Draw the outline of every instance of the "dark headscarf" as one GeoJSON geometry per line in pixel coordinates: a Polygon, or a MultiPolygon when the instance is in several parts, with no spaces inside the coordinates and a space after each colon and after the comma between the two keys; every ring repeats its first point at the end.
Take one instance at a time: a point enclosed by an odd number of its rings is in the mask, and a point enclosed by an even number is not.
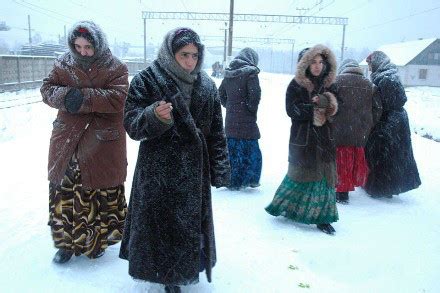
{"type": "Polygon", "coordinates": [[[384,52],[380,51],[374,51],[366,58],[366,62],[371,66],[371,78],[373,82],[377,79],[378,79],[385,75],[390,75],[397,74],[398,70],[397,71],[397,66],[395,64],[391,63],[390,59],[384,52]]]}
{"type": "Polygon", "coordinates": [[[229,67],[225,69],[225,78],[228,78],[238,76],[242,74],[251,74],[253,73],[258,74],[260,71],[258,67],[257,67],[259,59],[257,52],[251,48],[246,47],[240,51],[234,59],[230,62],[229,67]]]}
{"type": "Polygon", "coordinates": [[[358,71],[358,69],[360,69],[359,63],[356,60],[352,59],[345,59],[340,65],[340,66],[337,72],[338,74],[338,75],[345,72],[346,71],[351,71],[353,70],[358,71]]]}
{"type": "Polygon", "coordinates": [[[191,96],[193,85],[202,67],[204,56],[204,47],[200,40],[198,34],[189,28],[177,28],[168,32],[165,36],[158,54],[157,60],[161,67],[165,69],[178,85],[181,90],[186,94],[188,98],[191,96]],[[184,70],[178,63],[175,58],[175,52],[189,44],[194,44],[198,49],[198,62],[194,70],[190,73],[184,70]]]}

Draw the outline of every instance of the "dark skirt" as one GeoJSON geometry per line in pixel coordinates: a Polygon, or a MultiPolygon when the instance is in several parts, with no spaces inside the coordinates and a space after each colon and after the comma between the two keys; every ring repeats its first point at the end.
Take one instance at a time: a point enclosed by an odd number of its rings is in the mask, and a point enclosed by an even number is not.
{"type": "Polygon", "coordinates": [[[231,183],[229,188],[234,189],[239,189],[247,187],[256,187],[260,185],[259,183],[261,175],[262,165],[262,155],[259,147],[258,140],[237,139],[233,138],[228,138],[227,141],[230,161],[231,169],[231,183]]]}
{"type": "Polygon", "coordinates": [[[339,219],[336,204],[335,191],[333,187],[329,187],[325,179],[315,182],[297,182],[292,180],[286,175],[283,181],[277,190],[271,203],[265,209],[268,213],[274,216],[284,216],[294,221],[307,224],[323,224],[335,222],[339,219]]]}
{"type": "Polygon", "coordinates": [[[365,185],[368,175],[368,168],[363,147],[347,146],[337,147],[336,154],[337,154],[336,158],[338,179],[336,186],[336,192],[347,192],[354,191],[355,187],[362,187],[365,185]]]}
{"type": "Polygon", "coordinates": [[[49,220],[48,224],[51,228],[52,237],[56,248],[60,248],[71,250],[77,255],[83,254],[93,259],[100,251],[104,250],[110,245],[115,244],[121,240],[127,211],[127,206],[124,191],[124,185],[120,185],[112,188],[104,189],[87,189],[82,187],[81,180],[81,174],[77,160],[73,157],[69,163],[64,177],[60,185],[50,183],[49,188],[49,220]]]}

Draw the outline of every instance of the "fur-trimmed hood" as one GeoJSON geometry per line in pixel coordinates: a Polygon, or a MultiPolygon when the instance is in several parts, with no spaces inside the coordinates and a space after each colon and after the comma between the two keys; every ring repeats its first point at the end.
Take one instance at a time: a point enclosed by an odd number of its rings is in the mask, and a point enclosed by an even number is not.
{"type": "Polygon", "coordinates": [[[323,45],[319,44],[311,48],[306,51],[301,58],[297,64],[295,79],[298,84],[306,88],[309,92],[313,92],[314,86],[312,82],[306,74],[307,69],[312,63],[314,57],[319,54],[322,55],[326,65],[325,71],[323,77],[323,83],[324,87],[328,88],[335,81],[337,64],[335,55],[329,48],[323,45]]]}

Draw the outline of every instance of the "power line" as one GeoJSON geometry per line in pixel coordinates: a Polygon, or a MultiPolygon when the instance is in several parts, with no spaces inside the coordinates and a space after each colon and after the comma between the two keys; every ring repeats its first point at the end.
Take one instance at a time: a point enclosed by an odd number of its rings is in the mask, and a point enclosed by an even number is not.
{"type": "MultiPolygon", "coordinates": [[[[241,21],[262,22],[267,23],[267,22],[290,23],[313,24],[338,25],[348,25],[348,18],[340,17],[330,17],[308,16],[282,15],[251,14],[239,14],[234,14],[234,21],[241,21]]],[[[190,20],[200,20],[223,21],[229,21],[229,13],[211,13],[189,12],[168,12],[146,11],[142,11],[142,19],[161,19],[190,20]]]]}
{"type": "Polygon", "coordinates": [[[364,2],[358,5],[357,5],[349,10],[345,12],[344,12],[341,14],[346,16],[350,13],[354,11],[364,7],[365,6],[367,5],[365,4],[370,4],[370,0],[368,0],[364,2]]]}
{"type": "MultiPolygon", "coordinates": [[[[49,17],[57,20],[63,23],[66,23],[65,19],[62,19],[55,16],[51,15],[44,11],[47,11],[51,13],[55,13],[57,14],[59,13],[54,12],[49,10],[30,3],[28,3],[22,0],[23,3],[20,2],[16,0],[13,0],[16,4],[21,5],[33,11],[40,13],[49,17]]],[[[69,17],[61,14],[60,13],[59,15],[63,17],[73,19],[69,17]]]]}
{"type": "MultiPolygon", "coordinates": [[[[435,10],[440,9],[440,6],[436,7],[435,7],[418,12],[413,13],[406,16],[401,17],[394,19],[381,23],[375,24],[370,26],[357,29],[354,29],[348,30],[348,33],[356,33],[362,31],[368,30],[376,27],[388,24],[394,22],[402,20],[415,16],[422,14],[428,13],[435,10]]],[[[357,8],[354,8],[342,14],[345,15],[350,12],[356,10],[357,8]]],[[[337,34],[331,34],[327,37],[335,36],[337,34]]],[[[368,1],[367,1],[363,3],[365,4],[366,2],[370,2],[368,1]]],[[[302,44],[298,44],[300,45],[304,44],[303,42],[302,44]]],[[[360,8],[363,6],[359,6],[361,7],[357,7],[360,8]]]]}
{"type": "Polygon", "coordinates": [[[189,10],[186,6],[183,0],[180,0],[180,1],[184,8],[186,12],[189,12],[189,10]]]}
{"type": "MultiPolygon", "coordinates": [[[[291,28],[295,27],[297,25],[295,24],[290,24],[290,23],[286,25],[278,31],[270,35],[274,35],[278,33],[282,33],[286,32],[288,27],[291,26],[291,28]]],[[[314,13],[308,14],[310,16],[315,16],[316,14],[316,13],[320,12],[326,8],[334,3],[334,0],[332,0],[332,1],[322,8],[318,10],[318,11],[314,13]]],[[[313,7],[307,9],[307,11],[311,11],[316,7],[321,4],[322,4],[322,1],[318,1],[313,7]]]]}
{"type": "Polygon", "coordinates": [[[430,12],[435,10],[440,9],[440,6],[439,6],[437,7],[436,7],[419,12],[410,14],[406,16],[394,19],[381,23],[362,28],[358,30],[350,31],[351,32],[357,32],[369,29],[387,24],[394,22],[403,20],[414,16],[430,12]]]}
{"type": "MultiPolygon", "coordinates": [[[[46,8],[41,6],[30,3],[24,0],[20,0],[22,1],[20,2],[17,0],[13,0],[15,3],[23,6],[31,10],[42,14],[52,18],[58,20],[64,24],[68,24],[68,22],[66,22],[66,18],[72,21],[77,21],[77,19],[68,16],[46,8]],[[57,15],[63,17],[62,19],[56,16],[57,15]],[[55,14],[56,15],[51,15],[51,14],[55,14]]],[[[83,5],[73,1],[69,1],[73,4],[79,7],[83,8],[87,8],[88,11],[93,11],[95,15],[99,15],[101,16],[103,15],[102,11],[98,12],[90,9],[90,7],[83,5]]],[[[122,30],[121,31],[120,26],[115,26],[113,22],[111,22],[110,27],[112,27],[114,31],[115,30],[119,31],[120,33],[127,34],[129,30],[122,30]]],[[[105,18],[106,20],[115,18],[108,15],[105,18]]]]}

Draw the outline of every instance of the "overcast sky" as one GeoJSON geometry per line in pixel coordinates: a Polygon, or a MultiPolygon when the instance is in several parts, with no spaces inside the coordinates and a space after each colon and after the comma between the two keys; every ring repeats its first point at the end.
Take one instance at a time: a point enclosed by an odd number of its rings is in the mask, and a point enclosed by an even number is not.
{"type": "MultiPolygon", "coordinates": [[[[39,33],[43,40],[58,40],[59,35],[64,35],[64,25],[68,28],[76,21],[86,19],[93,20],[103,28],[111,45],[114,41],[130,43],[132,45],[143,45],[143,28],[142,11],[217,12],[229,13],[230,0],[203,1],[199,0],[119,0],[1,0],[0,22],[5,21],[12,29],[6,32],[0,31],[0,37],[10,45],[28,42],[27,15],[31,16],[32,33],[39,33]]],[[[366,48],[373,50],[381,45],[421,38],[440,38],[440,2],[436,0],[368,0],[364,1],[338,0],[315,0],[305,1],[283,0],[235,0],[235,13],[291,15],[305,15],[348,18],[345,43],[346,47],[359,49],[366,48]],[[305,8],[310,10],[298,10],[305,8]]],[[[234,36],[241,37],[295,39],[295,51],[308,46],[321,43],[337,48],[341,48],[342,36],[342,26],[332,25],[315,25],[250,22],[234,22],[234,36]]],[[[190,26],[201,35],[210,36],[224,36],[225,22],[203,21],[147,20],[147,41],[158,45],[167,31],[177,26],[190,26]]],[[[235,41],[233,47],[256,46],[260,44],[245,44],[235,41]]],[[[206,41],[207,46],[221,45],[221,41],[206,41]]],[[[290,50],[290,45],[274,45],[280,47],[285,46],[290,50]]]]}

